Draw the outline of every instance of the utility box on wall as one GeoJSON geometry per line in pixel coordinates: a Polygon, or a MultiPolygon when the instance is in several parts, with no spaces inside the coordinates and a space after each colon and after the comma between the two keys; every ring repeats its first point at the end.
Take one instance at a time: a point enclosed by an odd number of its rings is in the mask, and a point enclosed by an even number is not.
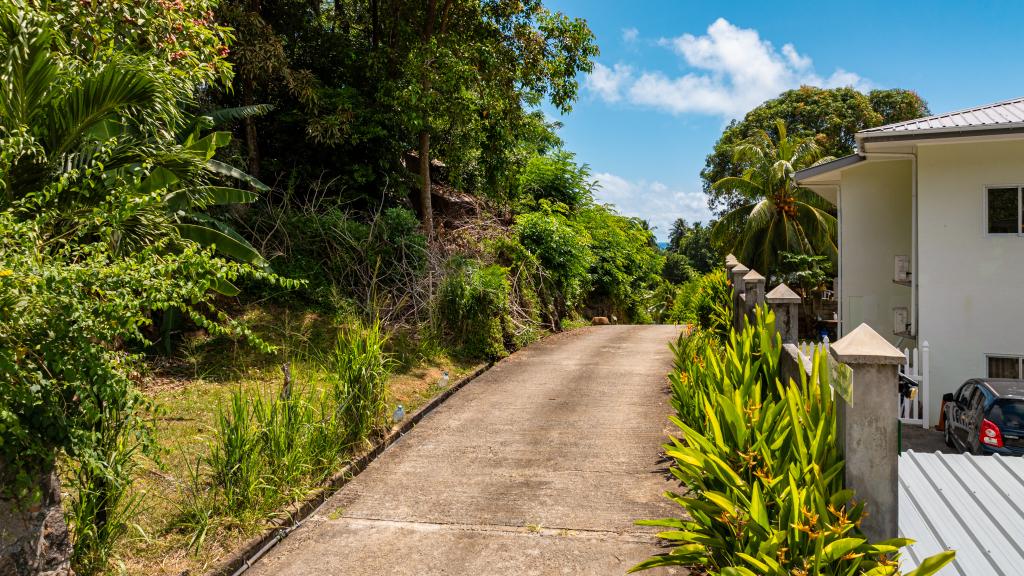
{"type": "Polygon", "coordinates": [[[909,335],[909,313],[907,307],[893,307],[893,332],[897,335],[909,335]]]}
{"type": "Polygon", "coordinates": [[[894,258],[894,282],[902,284],[909,284],[911,280],[910,256],[906,255],[896,255],[894,258]]]}

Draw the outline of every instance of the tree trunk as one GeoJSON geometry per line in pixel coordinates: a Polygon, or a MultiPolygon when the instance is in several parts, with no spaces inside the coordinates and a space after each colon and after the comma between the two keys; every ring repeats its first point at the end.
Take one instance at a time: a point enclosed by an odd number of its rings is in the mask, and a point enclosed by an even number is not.
{"type": "Polygon", "coordinates": [[[430,135],[428,129],[422,129],[419,135],[419,153],[421,184],[421,195],[422,225],[427,237],[428,241],[432,240],[434,227],[433,229],[431,186],[430,161],[430,135]]]}
{"type": "MultiPolygon", "coordinates": [[[[430,161],[430,136],[429,119],[430,109],[428,104],[423,111],[423,127],[419,134],[419,151],[421,186],[421,202],[423,227],[427,237],[428,243],[432,241],[434,235],[431,190],[430,161]]],[[[434,34],[434,23],[436,11],[436,0],[428,0],[425,13],[422,34],[422,41],[425,46],[429,45],[434,34]]],[[[429,94],[431,86],[430,69],[431,62],[429,58],[424,68],[424,74],[421,80],[422,100],[429,102],[429,94]]]]}
{"type": "MultiPolygon", "coordinates": [[[[258,137],[255,119],[251,115],[244,119],[245,136],[248,153],[247,172],[255,178],[259,178],[260,155],[257,137],[258,137]]],[[[254,104],[254,100],[252,94],[254,90],[254,86],[249,86],[246,92],[244,99],[245,106],[254,104]]]]}
{"type": "Polygon", "coordinates": [[[72,548],[68,528],[65,521],[61,504],[60,483],[54,471],[39,474],[38,485],[42,494],[40,503],[24,506],[14,500],[0,499],[0,574],[15,576],[66,576],[71,574],[70,559],[72,548]]]}

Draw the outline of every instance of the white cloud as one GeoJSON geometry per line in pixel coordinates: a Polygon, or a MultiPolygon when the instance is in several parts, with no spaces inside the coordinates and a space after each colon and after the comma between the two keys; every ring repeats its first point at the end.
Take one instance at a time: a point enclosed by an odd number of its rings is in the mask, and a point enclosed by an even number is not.
{"type": "Polygon", "coordinates": [[[847,86],[866,89],[869,83],[853,72],[837,68],[827,79],[816,74],[811,57],[798,52],[795,46],[787,43],[778,51],[772,43],[761,38],[757,30],[740,28],[720,17],[709,26],[705,35],[684,34],[674,38],[659,40],[660,45],[670,48],[681,57],[687,69],[683,75],[671,76],[656,70],[633,75],[632,67],[621,63],[611,68],[598,63],[586,84],[605,101],[616,102],[626,96],[631,103],[656,108],[675,114],[695,113],[733,118],[741,116],[765,100],[775,97],[783,91],[805,84],[828,87],[847,86]]]}
{"type": "Polygon", "coordinates": [[[594,195],[599,202],[614,204],[619,212],[627,216],[644,218],[651,226],[656,227],[655,234],[660,240],[667,240],[672,224],[677,218],[684,218],[689,222],[710,220],[711,215],[707,208],[705,195],[700,191],[687,191],[671,188],[660,182],[643,180],[634,181],[609,173],[597,173],[593,175],[600,187],[594,195]]]}
{"type": "Polygon", "coordinates": [[[631,43],[636,41],[638,37],[639,33],[638,29],[634,27],[630,27],[622,29],[622,40],[627,43],[631,43]]]}
{"type": "Polygon", "coordinates": [[[586,87],[600,95],[605,101],[614,102],[621,100],[621,87],[632,77],[632,68],[622,64],[616,64],[611,68],[595,62],[593,71],[586,79],[586,87]]]}

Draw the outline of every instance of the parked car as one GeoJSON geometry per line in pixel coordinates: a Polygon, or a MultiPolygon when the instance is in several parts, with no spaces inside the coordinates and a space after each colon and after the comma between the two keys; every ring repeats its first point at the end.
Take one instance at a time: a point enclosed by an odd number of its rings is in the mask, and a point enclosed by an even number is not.
{"type": "Polygon", "coordinates": [[[945,403],[945,439],[947,444],[955,449],[976,454],[1024,455],[1024,380],[972,379],[964,383],[945,403]]]}

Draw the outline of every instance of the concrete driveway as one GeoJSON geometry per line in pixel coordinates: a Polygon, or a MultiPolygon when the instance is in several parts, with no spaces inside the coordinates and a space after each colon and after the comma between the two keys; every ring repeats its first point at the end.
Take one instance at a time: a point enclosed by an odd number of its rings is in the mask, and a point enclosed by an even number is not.
{"type": "MultiPolygon", "coordinates": [[[[660,496],[664,490],[674,488],[659,457],[670,411],[665,377],[672,365],[668,344],[680,333],[677,326],[600,326],[551,337],[511,356],[462,389],[389,449],[248,572],[253,576],[344,575],[465,575],[620,574],[659,550],[652,529],[634,526],[634,519],[676,516],[681,510],[660,496]]],[[[683,570],[659,569],[648,574],[686,574],[683,570]]]]}

